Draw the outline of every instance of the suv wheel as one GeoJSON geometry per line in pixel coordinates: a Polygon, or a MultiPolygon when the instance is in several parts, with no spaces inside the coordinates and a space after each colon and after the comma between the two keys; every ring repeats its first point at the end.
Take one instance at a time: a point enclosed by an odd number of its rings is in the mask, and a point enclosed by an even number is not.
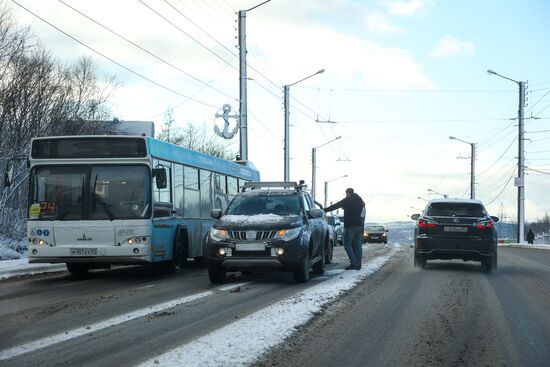
{"type": "Polygon", "coordinates": [[[293,274],[294,281],[297,283],[304,283],[308,281],[310,277],[310,273],[311,265],[309,255],[309,253],[306,253],[306,255],[303,261],[294,269],[293,274]]]}
{"type": "Polygon", "coordinates": [[[210,282],[216,284],[223,283],[226,277],[226,270],[220,266],[215,264],[209,264],[208,267],[208,273],[210,282]]]}
{"type": "Polygon", "coordinates": [[[421,255],[416,255],[415,253],[414,258],[414,262],[415,266],[419,266],[420,268],[425,269],[427,261],[425,257],[421,255]]]}
{"type": "Polygon", "coordinates": [[[497,268],[497,257],[496,253],[489,257],[488,257],[483,260],[482,261],[482,265],[485,271],[487,272],[491,272],[496,270],[497,268]]]}
{"type": "Polygon", "coordinates": [[[321,250],[319,255],[320,259],[314,264],[312,268],[314,273],[319,275],[324,274],[325,270],[325,255],[324,244],[320,246],[320,250],[321,250]]]}

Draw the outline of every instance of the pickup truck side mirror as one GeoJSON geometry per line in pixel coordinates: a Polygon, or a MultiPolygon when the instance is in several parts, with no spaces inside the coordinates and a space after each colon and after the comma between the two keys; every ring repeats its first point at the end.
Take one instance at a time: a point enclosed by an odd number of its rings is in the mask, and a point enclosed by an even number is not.
{"type": "Polygon", "coordinates": [[[324,211],[320,209],[316,208],[313,208],[309,210],[309,214],[311,218],[315,219],[322,218],[324,214],[324,211]]]}
{"type": "Polygon", "coordinates": [[[220,209],[212,209],[210,212],[210,216],[215,219],[217,219],[221,218],[222,214],[222,210],[220,209]]]}

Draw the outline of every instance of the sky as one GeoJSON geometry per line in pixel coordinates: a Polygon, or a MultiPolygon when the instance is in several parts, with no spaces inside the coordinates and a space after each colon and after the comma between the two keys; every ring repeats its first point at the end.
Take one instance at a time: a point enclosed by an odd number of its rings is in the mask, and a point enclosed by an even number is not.
{"type": "MultiPolygon", "coordinates": [[[[290,87],[290,180],[312,182],[312,148],[317,148],[316,200],[323,203],[325,181],[328,187],[328,203],[342,199],[346,188],[351,186],[366,201],[368,222],[402,221],[423,208],[428,200],[446,194],[452,197],[470,197],[470,144],[449,139],[449,135],[476,144],[476,197],[484,202],[491,215],[503,216],[505,220],[516,220],[517,192],[513,178],[517,175],[518,137],[518,84],[487,73],[488,68],[516,81],[527,81],[525,116],[526,185],[525,220],[534,220],[550,212],[550,57],[549,1],[489,0],[482,1],[404,0],[273,0],[245,13],[247,34],[249,158],[259,170],[263,180],[282,180],[284,131],[283,88],[322,69],[326,71],[290,87]]],[[[30,27],[42,45],[63,63],[71,63],[83,56],[92,56],[102,77],[114,75],[121,84],[111,98],[112,115],[122,120],[154,121],[157,132],[162,128],[166,109],[172,108],[176,127],[192,123],[212,129],[224,103],[238,111],[239,80],[236,13],[262,3],[258,0],[123,0],[116,1],[52,0],[18,0],[6,2],[18,24],[30,27]]],[[[238,152],[238,135],[227,142],[238,152]]]]}

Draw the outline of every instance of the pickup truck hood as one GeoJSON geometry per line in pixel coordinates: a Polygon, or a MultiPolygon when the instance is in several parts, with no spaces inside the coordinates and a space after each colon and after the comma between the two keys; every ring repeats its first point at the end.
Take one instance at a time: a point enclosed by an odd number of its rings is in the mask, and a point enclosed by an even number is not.
{"type": "Polygon", "coordinates": [[[272,214],[261,214],[259,215],[254,215],[250,216],[244,215],[227,215],[223,216],[215,223],[214,227],[219,229],[238,230],[272,230],[297,227],[300,225],[301,219],[300,215],[283,216],[272,214]]]}

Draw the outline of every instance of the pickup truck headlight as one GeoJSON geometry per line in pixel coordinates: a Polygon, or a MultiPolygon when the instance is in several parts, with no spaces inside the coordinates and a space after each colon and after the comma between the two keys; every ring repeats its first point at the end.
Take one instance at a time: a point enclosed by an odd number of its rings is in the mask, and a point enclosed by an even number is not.
{"type": "Polygon", "coordinates": [[[211,228],[210,233],[210,238],[215,241],[217,242],[226,240],[227,238],[227,231],[222,229],[211,228]]]}
{"type": "Polygon", "coordinates": [[[301,227],[295,227],[297,228],[286,229],[282,229],[278,231],[277,232],[277,239],[285,241],[290,241],[296,238],[300,235],[301,231],[301,227]]]}

